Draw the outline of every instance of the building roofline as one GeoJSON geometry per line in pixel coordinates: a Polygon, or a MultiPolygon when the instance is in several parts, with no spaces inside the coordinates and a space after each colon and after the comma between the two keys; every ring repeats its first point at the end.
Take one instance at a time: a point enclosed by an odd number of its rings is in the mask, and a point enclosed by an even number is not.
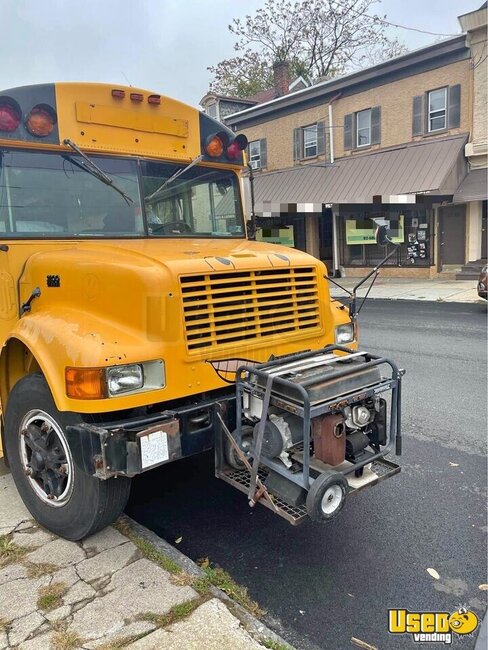
{"type": "Polygon", "coordinates": [[[296,78],[293,82],[290,83],[289,87],[290,91],[301,81],[306,87],[310,87],[310,83],[302,76],[300,74],[300,76],[296,78]]]}
{"type": "Polygon", "coordinates": [[[481,7],[466,13],[458,16],[458,21],[463,31],[470,32],[486,27],[488,11],[487,7],[488,3],[486,1],[481,7]]]}
{"type": "Polygon", "coordinates": [[[225,95],[209,91],[203,96],[199,102],[200,106],[205,99],[209,98],[213,98],[233,101],[243,103],[249,104],[254,106],[257,102],[254,100],[232,96],[225,95]]]}
{"type": "Polygon", "coordinates": [[[287,108],[316,98],[334,94],[347,88],[372,80],[378,80],[381,76],[432,60],[433,56],[437,58],[458,52],[467,51],[465,40],[466,34],[463,33],[430,45],[419,48],[381,63],[347,75],[318,83],[314,85],[240,111],[226,117],[226,123],[232,126],[245,121],[267,115],[280,108],[287,108]]]}
{"type": "Polygon", "coordinates": [[[465,13],[458,16],[458,20],[465,17],[472,15],[470,14],[475,14],[486,9],[487,9],[488,3],[486,2],[485,2],[478,8],[465,13]]]}

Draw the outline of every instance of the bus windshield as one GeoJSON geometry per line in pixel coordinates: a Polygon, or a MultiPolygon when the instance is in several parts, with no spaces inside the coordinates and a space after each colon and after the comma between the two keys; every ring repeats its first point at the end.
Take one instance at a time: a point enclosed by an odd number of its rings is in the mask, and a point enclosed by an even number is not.
{"type": "Polygon", "coordinates": [[[244,229],[237,177],[233,172],[193,166],[185,171],[185,165],[103,156],[90,156],[96,164],[131,199],[129,205],[120,194],[84,167],[81,157],[74,153],[56,153],[4,150],[0,155],[0,237],[15,238],[161,237],[244,237],[244,229]],[[184,170],[175,178],[175,173],[180,170],[184,170]]]}
{"type": "Polygon", "coordinates": [[[0,232],[9,237],[37,238],[107,236],[144,236],[145,230],[142,217],[136,161],[119,158],[96,157],[97,165],[107,174],[111,176],[133,201],[129,206],[123,197],[90,173],[81,164],[81,158],[73,154],[64,154],[18,151],[10,150],[0,153],[0,232]]]}
{"type": "Polygon", "coordinates": [[[229,171],[194,166],[190,166],[186,169],[180,165],[147,161],[143,161],[141,165],[144,200],[149,232],[152,236],[163,237],[187,236],[194,237],[240,237],[244,235],[243,219],[236,175],[229,171]]]}

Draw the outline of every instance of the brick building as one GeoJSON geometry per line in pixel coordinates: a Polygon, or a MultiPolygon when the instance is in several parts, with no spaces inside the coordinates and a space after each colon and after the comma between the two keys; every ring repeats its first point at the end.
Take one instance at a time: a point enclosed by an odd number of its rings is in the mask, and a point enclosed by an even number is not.
{"type": "Polygon", "coordinates": [[[442,271],[460,271],[463,266],[486,257],[487,90],[486,85],[486,3],[478,10],[459,18],[464,33],[356,73],[288,92],[281,75],[281,93],[276,98],[246,107],[226,117],[225,122],[238,132],[245,133],[249,141],[249,159],[254,170],[256,206],[262,240],[290,242],[324,260],[336,274],[360,275],[385,254],[373,241],[374,219],[388,223],[400,247],[388,270],[391,275],[431,277],[442,271]],[[409,259],[409,252],[415,255],[413,264],[409,259]]]}

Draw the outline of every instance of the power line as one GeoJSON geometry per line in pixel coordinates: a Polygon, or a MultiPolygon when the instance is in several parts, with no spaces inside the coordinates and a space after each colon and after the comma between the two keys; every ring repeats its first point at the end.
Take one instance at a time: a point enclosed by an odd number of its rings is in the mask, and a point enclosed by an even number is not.
{"type": "Polygon", "coordinates": [[[351,7],[350,10],[357,14],[359,16],[370,19],[377,22],[394,27],[406,30],[434,36],[451,37],[456,36],[459,34],[448,33],[450,34],[442,33],[438,33],[429,31],[394,23],[376,16],[371,16],[368,14],[359,12],[351,7]]]}

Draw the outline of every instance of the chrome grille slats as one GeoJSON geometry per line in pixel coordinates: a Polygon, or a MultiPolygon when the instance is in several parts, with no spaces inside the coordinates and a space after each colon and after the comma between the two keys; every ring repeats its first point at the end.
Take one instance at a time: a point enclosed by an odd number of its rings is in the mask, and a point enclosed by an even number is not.
{"type": "Polygon", "coordinates": [[[315,267],[308,266],[287,268],[243,271],[219,272],[181,276],[180,281],[187,348],[190,353],[216,349],[221,346],[241,341],[279,336],[304,330],[308,333],[312,330],[320,328],[320,316],[317,280],[315,267]]]}

